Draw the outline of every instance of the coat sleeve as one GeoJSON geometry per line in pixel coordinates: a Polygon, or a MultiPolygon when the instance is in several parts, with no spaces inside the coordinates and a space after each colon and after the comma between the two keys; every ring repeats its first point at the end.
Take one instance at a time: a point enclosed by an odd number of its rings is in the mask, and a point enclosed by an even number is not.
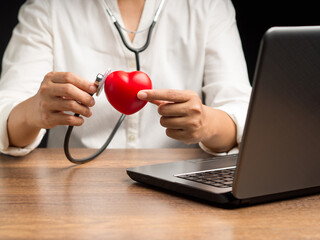
{"type": "MultiPolygon", "coordinates": [[[[241,142],[242,136],[245,123],[250,96],[251,92],[251,88],[248,76],[246,63],[238,30],[235,15],[235,10],[230,0],[217,0],[212,2],[211,11],[209,11],[208,22],[210,18],[210,22],[208,25],[206,45],[204,77],[204,84],[203,89],[205,104],[212,107],[223,111],[227,113],[235,123],[237,130],[237,139],[238,146],[241,142]]],[[[200,145],[205,151],[210,152],[201,142],[200,145]]],[[[235,153],[237,149],[232,149],[230,153],[235,153]]]]}
{"type": "Polygon", "coordinates": [[[2,63],[2,70],[0,84],[0,152],[6,154],[16,156],[26,155],[31,151],[38,146],[46,131],[43,128],[34,142],[24,148],[18,148],[9,146],[7,127],[7,120],[13,108],[18,104],[36,94],[46,73],[53,71],[53,57],[52,50],[53,42],[50,19],[50,2],[46,0],[29,0],[24,3],[19,11],[18,20],[18,24],[14,29],[10,40],[5,52],[2,63]]]}

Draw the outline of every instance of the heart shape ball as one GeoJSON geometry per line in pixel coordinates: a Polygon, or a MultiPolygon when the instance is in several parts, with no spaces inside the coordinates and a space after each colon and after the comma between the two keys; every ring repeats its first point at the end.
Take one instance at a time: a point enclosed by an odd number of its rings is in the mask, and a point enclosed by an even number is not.
{"type": "Polygon", "coordinates": [[[141,90],[148,89],[152,89],[152,83],[148,75],[141,71],[126,72],[122,71],[116,71],[108,75],[106,79],[104,87],[107,98],[110,103],[115,109],[124,114],[129,115],[136,113],[140,110],[146,105],[147,101],[141,100],[137,98],[137,93],[141,90]]]}

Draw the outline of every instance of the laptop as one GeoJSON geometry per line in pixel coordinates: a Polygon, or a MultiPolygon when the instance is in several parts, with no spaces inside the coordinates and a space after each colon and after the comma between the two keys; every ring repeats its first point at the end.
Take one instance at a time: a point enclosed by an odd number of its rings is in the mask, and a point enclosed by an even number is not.
{"type": "Polygon", "coordinates": [[[207,159],[193,159],[153,165],[135,167],[127,169],[127,174],[135,181],[165,189],[188,196],[204,200],[220,207],[231,208],[296,197],[320,192],[320,26],[305,26],[303,27],[274,27],[269,29],[262,38],[254,77],[251,97],[243,137],[238,154],[219,157],[211,157],[207,159]]]}

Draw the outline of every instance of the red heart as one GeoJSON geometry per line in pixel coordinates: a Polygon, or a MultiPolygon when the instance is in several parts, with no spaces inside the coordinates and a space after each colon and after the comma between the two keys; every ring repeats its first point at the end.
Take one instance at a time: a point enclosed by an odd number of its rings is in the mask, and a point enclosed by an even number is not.
{"type": "Polygon", "coordinates": [[[117,71],[110,73],[107,78],[104,87],[107,98],[111,105],[120,112],[124,114],[129,115],[135,113],[141,109],[146,105],[147,101],[144,101],[137,98],[137,93],[141,90],[148,89],[152,89],[152,85],[151,81],[149,77],[146,73],[140,71],[136,71],[128,73],[123,71],[117,71]]]}

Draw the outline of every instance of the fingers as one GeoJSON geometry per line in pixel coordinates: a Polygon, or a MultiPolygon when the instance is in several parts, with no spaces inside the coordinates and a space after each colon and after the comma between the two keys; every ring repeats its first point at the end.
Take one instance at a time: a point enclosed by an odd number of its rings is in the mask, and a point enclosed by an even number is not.
{"type": "Polygon", "coordinates": [[[92,114],[92,112],[90,108],[81,104],[76,101],[72,100],[67,100],[59,99],[52,108],[52,111],[59,111],[63,112],[67,111],[75,113],[86,117],[90,117],[92,114]]]}
{"type": "Polygon", "coordinates": [[[65,114],[67,111],[87,117],[91,117],[92,113],[90,107],[94,106],[95,102],[91,94],[97,91],[94,84],[72,73],[52,72],[46,75],[37,94],[35,95],[36,103],[39,107],[38,114],[34,117],[38,127],[49,129],[57,125],[69,125],[78,126],[83,123],[83,118],[81,117],[65,114]]]}
{"type": "Polygon", "coordinates": [[[82,103],[90,107],[92,103],[92,99],[90,95],[96,91],[96,86],[92,83],[72,73],[66,72],[68,73],[62,72],[51,72],[46,75],[42,84],[40,88],[40,93],[42,93],[46,96],[48,95],[56,97],[62,97],[68,99],[73,99],[82,103]]]}
{"type": "Polygon", "coordinates": [[[169,103],[166,101],[155,100],[153,101],[149,101],[149,102],[158,106],[162,105],[160,104],[169,103]]]}
{"type": "Polygon", "coordinates": [[[160,124],[164,127],[168,129],[183,130],[190,133],[191,132],[196,132],[200,130],[202,126],[202,121],[200,118],[192,119],[188,117],[161,117],[160,120],[160,124]]]}
{"type": "Polygon", "coordinates": [[[55,102],[57,98],[67,99],[71,99],[76,101],[86,106],[91,107],[95,104],[94,100],[90,94],[92,94],[97,90],[94,84],[72,73],[66,72],[68,73],[62,72],[51,72],[46,75],[42,84],[39,91],[43,99],[54,98],[50,100],[55,102]]]}
{"type": "Polygon", "coordinates": [[[182,141],[186,139],[185,134],[186,136],[186,132],[184,130],[180,129],[172,129],[168,128],[170,129],[166,129],[166,135],[171,138],[182,141]]]}
{"type": "Polygon", "coordinates": [[[68,83],[66,84],[55,84],[55,87],[54,87],[50,89],[50,93],[52,96],[59,97],[66,99],[71,99],[77,101],[86,106],[92,107],[95,103],[95,102],[92,96],[73,85],[68,83]]]}
{"type": "Polygon", "coordinates": [[[158,106],[158,112],[161,116],[170,117],[183,117],[188,116],[190,111],[189,104],[183,103],[163,103],[158,106]]]}
{"type": "Polygon", "coordinates": [[[167,128],[166,131],[166,135],[171,138],[184,142],[186,144],[192,144],[199,143],[201,140],[200,136],[198,132],[193,132],[185,130],[179,129],[175,129],[167,128]]]}
{"type": "Polygon", "coordinates": [[[190,99],[190,95],[195,95],[196,93],[187,90],[183,90],[163,89],[153,89],[151,90],[142,90],[138,92],[137,97],[142,100],[151,101],[160,100],[170,102],[185,102],[189,100],[190,99]]]}
{"type": "Polygon", "coordinates": [[[174,129],[179,130],[177,129],[182,130],[186,129],[187,126],[185,124],[186,119],[182,117],[163,117],[163,115],[160,119],[160,125],[166,128],[174,129]]]}
{"type": "Polygon", "coordinates": [[[94,83],[92,83],[70,72],[51,72],[46,75],[47,78],[51,79],[52,82],[57,83],[65,84],[68,83],[75,86],[80,89],[88,93],[93,94],[96,92],[97,88],[94,83]]]}
{"type": "Polygon", "coordinates": [[[166,128],[166,134],[171,138],[185,142],[187,144],[196,143],[200,141],[204,134],[204,115],[202,102],[198,95],[194,92],[189,90],[184,90],[162,89],[158,90],[152,89],[154,90],[143,90],[137,93],[137,97],[142,100],[146,100],[157,105],[158,107],[158,113],[162,116],[160,119],[160,124],[166,128]]]}
{"type": "MultiPolygon", "coordinates": [[[[75,126],[80,126],[84,123],[84,119],[80,116],[76,116],[68,114],[66,114],[62,112],[56,112],[58,113],[54,113],[50,114],[50,118],[46,119],[46,122],[48,126],[62,125],[75,126]]],[[[44,120],[45,122],[45,119],[44,120]]]]}
{"type": "Polygon", "coordinates": [[[160,115],[165,116],[184,116],[195,113],[193,111],[198,109],[196,108],[202,105],[201,101],[199,97],[195,92],[188,90],[160,89],[156,90],[143,90],[138,92],[137,97],[142,100],[146,100],[158,106],[158,111],[160,115]]]}

